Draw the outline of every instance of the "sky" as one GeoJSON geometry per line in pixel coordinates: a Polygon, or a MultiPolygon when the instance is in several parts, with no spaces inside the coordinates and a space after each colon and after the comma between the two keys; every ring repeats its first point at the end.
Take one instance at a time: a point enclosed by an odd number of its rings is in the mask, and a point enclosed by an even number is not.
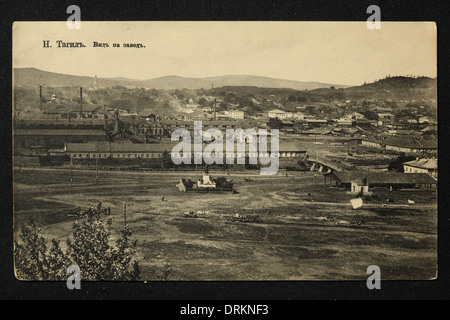
{"type": "Polygon", "coordinates": [[[87,22],[81,21],[81,29],[68,29],[65,22],[16,22],[13,27],[13,67],[18,68],[32,67],[47,71],[74,75],[107,78],[123,77],[142,80],[171,75],[198,78],[228,75],[251,75],[301,81],[312,81],[348,85],[359,85],[365,82],[372,82],[386,76],[407,75],[437,77],[437,33],[435,24],[431,22],[381,22],[381,29],[368,29],[365,22],[87,22]],[[57,40],[68,42],[83,42],[86,48],[57,48],[57,40]],[[123,43],[142,43],[146,48],[124,48],[123,43]],[[93,41],[110,44],[108,48],[93,47],[93,41]],[[43,40],[49,40],[53,48],[44,48],[43,40]],[[112,47],[113,43],[121,44],[119,48],[112,47]]]}

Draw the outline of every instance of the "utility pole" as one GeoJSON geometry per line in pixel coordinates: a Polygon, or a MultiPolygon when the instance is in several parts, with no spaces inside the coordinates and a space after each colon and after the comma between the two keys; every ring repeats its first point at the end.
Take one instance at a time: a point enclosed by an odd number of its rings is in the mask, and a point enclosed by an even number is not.
{"type": "Polygon", "coordinates": [[[96,158],[96,184],[98,184],[98,158],[96,158]]]}
{"type": "Polygon", "coordinates": [[[123,212],[124,220],[125,228],[127,227],[127,223],[126,216],[127,207],[126,202],[123,202],[123,212]]]}
{"type": "Polygon", "coordinates": [[[82,100],[83,96],[83,89],[84,88],[80,87],[80,119],[82,118],[83,106],[82,100]]]}
{"type": "Polygon", "coordinates": [[[71,155],[71,170],[70,181],[70,185],[72,189],[73,186],[73,159],[71,155]]]}
{"type": "Polygon", "coordinates": [[[315,149],[316,162],[318,161],[317,146],[317,132],[314,136],[314,151],[315,149]]]}
{"type": "Polygon", "coordinates": [[[40,85],[40,96],[39,94],[40,98],[39,102],[40,104],[40,110],[42,110],[42,85],[40,85]]]}

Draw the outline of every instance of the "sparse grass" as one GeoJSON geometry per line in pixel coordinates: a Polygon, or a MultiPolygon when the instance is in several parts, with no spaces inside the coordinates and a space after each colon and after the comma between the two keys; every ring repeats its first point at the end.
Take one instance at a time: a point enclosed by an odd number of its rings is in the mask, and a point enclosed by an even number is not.
{"type": "MultiPolygon", "coordinates": [[[[239,193],[181,193],[175,186],[181,178],[195,178],[195,173],[154,173],[100,172],[99,185],[95,185],[95,172],[74,171],[74,185],[70,189],[69,170],[23,170],[15,175],[15,223],[16,227],[32,216],[48,237],[67,238],[70,234],[71,226],[76,217],[67,217],[66,211],[78,206],[85,210],[101,201],[112,209],[113,228],[119,229],[123,225],[122,204],[126,200],[128,209],[127,220],[138,243],[137,253],[143,276],[151,279],[155,272],[165,266],[171,269],[167,280],[321,280],[366,279],[366,267],[375,263],[382,267],[384,279],[431,279],[436,272],[437,244],[436,190],[397,191],[375,190],[378,199],[367,201],[361,210],[352,210],[345,190],[324,185],[323,177],[310,172],[295,172],[287,176],[264,177],[251,173],[231,176],[239,193]],[[236,213],[247,215],[259,214],[262,219],[259,223],[232,222],[228,219],[236,213]],[[361,227],[335,226],[336,221],[355,221],[362,221],[361,227]],[[190,211],[205,213],[202,218],[184,218],[183,213],[190,211]],[[382,207],[388,197],[395,200],[395,204],[382,207]],[[245,182],[243,177],[252,176],[253,182],[245,182]],[[415,205],[407,206],[407,199],[416,201],[415,205]],[[163,194],[166,201],[160,201],[163,194]]],[[[210,172],[215,177],[220,175],[210,172]]]]}

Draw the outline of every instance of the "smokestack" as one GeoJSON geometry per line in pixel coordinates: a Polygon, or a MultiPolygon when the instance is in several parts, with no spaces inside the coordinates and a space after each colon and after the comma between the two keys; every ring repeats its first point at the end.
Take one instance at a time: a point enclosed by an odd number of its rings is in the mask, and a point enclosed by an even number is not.
{"type": "Polygon", "coordinates": [[[80,118],[82,118],[82,114],[83,110],[81,109],[83,108],[82,101],[83,93],[83,89],[84,88],[80,87],[80,118]]]}
{"type": "Polygon", "coordinates": [[[216,104],[217,100],[215,98],[214,100],[214,121],[216,121],[216,104]]]}
{"type": "Polygon", "coordinates": [[[40,100],[40,108],[42,111],[42,85],[40,85],[40,94],[39,92],[40,100]]]}

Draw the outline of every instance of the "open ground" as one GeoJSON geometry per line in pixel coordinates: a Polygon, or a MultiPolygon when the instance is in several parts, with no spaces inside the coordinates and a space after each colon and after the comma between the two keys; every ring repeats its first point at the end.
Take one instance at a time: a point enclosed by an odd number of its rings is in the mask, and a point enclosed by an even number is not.
{"type": "Polygon", "coordinates": [[[399,191],[373,190],[378,198],[364,204],[361,209],[353,210],[349,201],[352,197],[345,190],[324,185],[323,177],[317,173],[306,171],[262,177],[257,170],[242,173],[210,172],[213,177],[225,176],[234,180],[236,192],[212,193],[180,192],[175,186],[181,178],[195,179],[196,172],[100,172],[97,184],[94,171],[74,170],[73,186],[70,185],[70,169],[28,169],[14,170],[14,233],[16,237],[21,225],[32,217],[47,238],[65,239],[71,236],[72,225],[78,217],[68,215],[69,211],[77,207],[85,210],[101,201],[105,207],[110,207],[114,230],[118,231],[123,226],[122,203],[127,202],[127,219],[132,231],[132,238],[138,240],[137,257],[141,266],[143,280],[154,280],[154,274],[166,266],[172,268],[168,280],[366,280],[369,265],[380,265],[382,279],[400,280],[407,279],[425,280],[437,277],[437,207],[436,190],[405,190],[399,191]],[[242,222],[230,220],[235,214],[260,216],[260,222],[242,222]],[[188,218],[183,215],[191,210],[199,214],[196,218],[188,218]],[[416,204],[408,204],[408,199],[414,200],[416,204]],[[387,202],[388,197],[396,202],[387,202]],[[252,181],[244,181],[250,177],[252,181]]]}

